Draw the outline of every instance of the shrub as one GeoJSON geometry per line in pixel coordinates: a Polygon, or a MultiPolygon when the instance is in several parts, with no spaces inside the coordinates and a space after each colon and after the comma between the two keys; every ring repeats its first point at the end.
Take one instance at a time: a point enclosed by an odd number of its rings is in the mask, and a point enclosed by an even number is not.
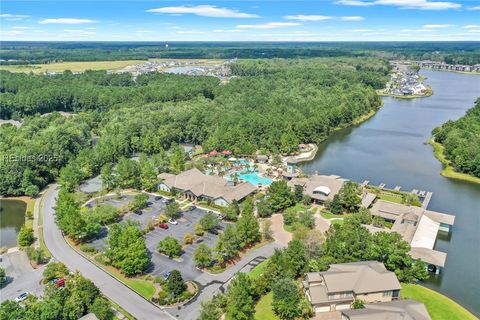
{"type": "Polygon", "coordinates": [[[88,253],[95,253],[99,251],[95,248],[95,247],[90,244],[86,243],[81,243],[79,247],[81,251],[88,253]]]}
{"type": "Polygon", "coordinates": [[[193,243],[193,239],[194,239],[192,234],[188,233],[187,232],[184,236],[183,241],[185,245],[188,245],[193,243]]]}
{"type": "Polygon", "coordinates": [[[177,270],[173,270],[168,278],[166,286],[167,286],[169,292],[175,297],[177,297],[181,295],[187,288],[187,286],[182,277],[181,273],[177,270]]]}
{"type": "Polygon", "coordinates": [[[66,276],[70,273],[66,267],[63,263],[59,262],[50,262],[46,267],[43,273],[43,276],[46,282],[50,281],[56,278],[61,278],[66,276]]]}
{"type": "Polygon", "coordinates": [[[35,249],[31,247],[28,247],[26,251],[27,255],[31,261],[35,262],[37,264],[41,264],[47,262],[44,251],[41,249],[35,249]]]}
{"type": "Polygon", "coordinates": [[[168,217],[164,214],[160,214],[159,217],[159,223],[166,223],[168,221],[168,217]]]}
{"type": "Polygon", "coordinates": [[[31,245],[32,244],[34,240],[33,229],[29,227],[23,226],[22,226],[19,232],[18,237],[18,245],[22,247],[27,247],[31,245]]]}
{"type": "Polygon", "coordinates": [[[163,253],[169,257],[170,258],[171,258],[178,255],[181,251],[182,247],[181,246],[176,239],[171,236],[167,236],[167,237],[160,241],[157,246],[157,250],[161,253],[163,253]]]}
{"type": "Polygon", "coordinates": [[[200,224],[196,224],[195,226],[195,230],[194,231],[195,235],[199,236],[203,236],[204,232],[204,231],[202,227],[200,224]]]}

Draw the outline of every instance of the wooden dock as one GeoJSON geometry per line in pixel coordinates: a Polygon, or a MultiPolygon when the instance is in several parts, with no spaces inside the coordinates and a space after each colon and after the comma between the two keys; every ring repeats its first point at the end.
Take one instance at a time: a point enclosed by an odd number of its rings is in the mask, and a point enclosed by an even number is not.
{"type": "Polygon", "coordinates": [[[365,180],[362,184],[363,187],[366,187],[369,183],[370,181],[369,180],[365,180]]]}
{"type": "Polygon", "coordinates": [[[380,189],[384,189],[386,185],[385,183],[381,183],[379,186],[380,189]]]}
{"type": "Polygon", "coordinates": [[[394,189],[394,191],[400,191],[401,187],[402,186],[396,186],[394,189]]]}
{"type": "Polygon", "coordinates": [[[433,194],[433,192],[427,192],[424,199],[422,203],[422,207],[423,209],[427,209],[429,203],[433,194]]]}

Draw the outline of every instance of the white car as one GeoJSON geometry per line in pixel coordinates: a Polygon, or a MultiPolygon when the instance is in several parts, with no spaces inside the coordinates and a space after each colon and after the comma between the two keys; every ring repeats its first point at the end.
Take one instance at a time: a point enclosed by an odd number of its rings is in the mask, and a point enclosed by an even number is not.
{"type": "Polygon", "coordinates": [[[16,302],[18,303],[23,301],[27,299],[29,295],[29,293],[27,292],[23,292],[25,293],[22,293],[17,297],[15,299],[16,302]]]}
{"type": "Polygon", "coordinates": [[[178,221],[174,219],[169,219],[168,222],[169,223],[173,225],[177,225],[178,223],[178,221]]]}

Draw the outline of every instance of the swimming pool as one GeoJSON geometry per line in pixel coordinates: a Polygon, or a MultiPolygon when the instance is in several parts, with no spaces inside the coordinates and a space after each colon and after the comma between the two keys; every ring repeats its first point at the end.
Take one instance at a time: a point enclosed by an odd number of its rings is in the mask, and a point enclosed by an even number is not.
{"type": "MultiPolygon", "coordinates": [[[[257,172],[253,171],[255,172],[239,172],[239,180],[243,180],[252,184],[257,187],[260,183],[263,186],[267,186],[271,184],[273,181],[272,179],[260,176],[257,172]]],[[[228,180],[232,180],[231,175],[227,175],[226,177],[228,180]]]]}

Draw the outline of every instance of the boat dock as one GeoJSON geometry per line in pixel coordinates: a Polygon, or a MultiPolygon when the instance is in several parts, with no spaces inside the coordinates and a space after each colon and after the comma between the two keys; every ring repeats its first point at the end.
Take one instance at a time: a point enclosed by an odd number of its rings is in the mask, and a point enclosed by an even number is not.
{"type": "Polygon", "coordinates": [[[426,192],[426,194],[422,203],[422,208],[425,209],[427,208],[433,194],[432,192],[426,192]]]}

